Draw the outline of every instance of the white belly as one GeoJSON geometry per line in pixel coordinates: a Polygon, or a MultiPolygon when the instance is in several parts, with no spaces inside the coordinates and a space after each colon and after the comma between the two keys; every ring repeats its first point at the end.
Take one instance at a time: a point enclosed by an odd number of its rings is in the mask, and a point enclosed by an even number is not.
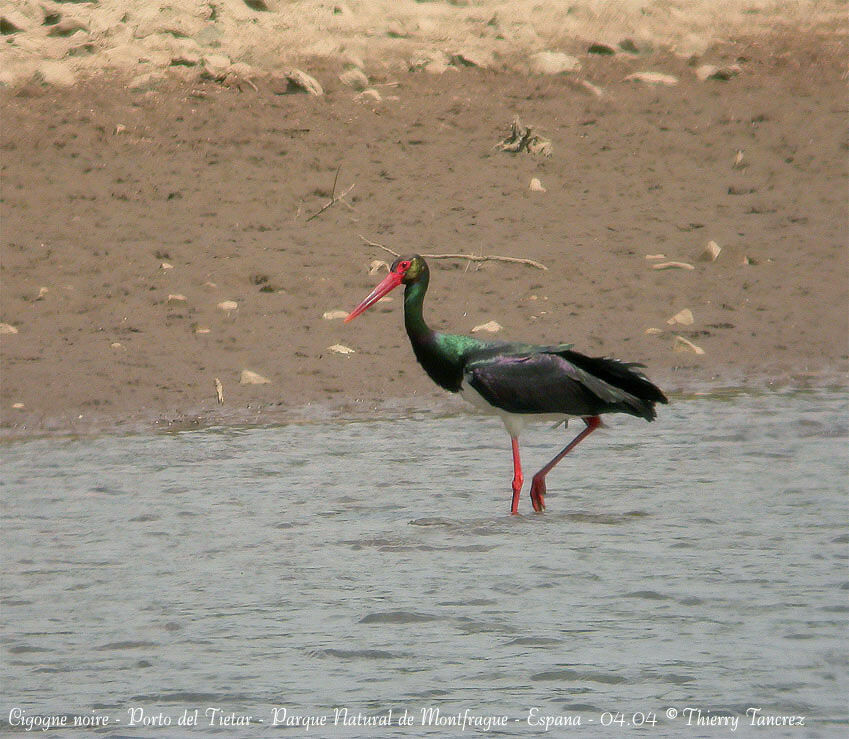
{"type": "Polygon", "coordinates": [[[488,415],[495,415],[500,418],[511,437],[518,438],[525,425],[529,423],[538,422],[553,424],[562,422],[575,417],[564,414],[550,413],[517,414],[508,412],[490,405],[475,389],[464,380],[459,393],[463,399],[481,412],[488,415]]]}

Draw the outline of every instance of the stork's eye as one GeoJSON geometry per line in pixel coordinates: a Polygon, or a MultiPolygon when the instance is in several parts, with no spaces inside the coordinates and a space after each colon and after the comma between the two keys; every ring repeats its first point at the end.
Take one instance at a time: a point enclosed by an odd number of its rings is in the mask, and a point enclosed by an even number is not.
{"type": "Polygon", "coordinates": [[[400,270],[405,271],[411,266],[411,262],[409,261],[403,261],[398,265],[400,270]]]}

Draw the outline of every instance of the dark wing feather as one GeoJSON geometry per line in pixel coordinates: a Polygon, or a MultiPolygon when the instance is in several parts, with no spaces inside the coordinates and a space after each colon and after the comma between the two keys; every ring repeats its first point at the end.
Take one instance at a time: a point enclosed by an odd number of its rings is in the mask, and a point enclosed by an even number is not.
{"type": "Polygon", "coordinates": [[[629,363],[606,357],[601,358],[588,356],[572,351],[557,352],[563,358],[595,376],[639,399],[647,402],[667,404],[668,400],[660,389],[648,380],[637,368],[641,368],[645,366],[638,363],[629,363]]]}
{"type": "Polygon", "coordinates": [[[641,382],[647,384],[662,397],[660,391],[626,365],[612,360],[594,360],[567,350],[492,357],[469,361],[465,367],[465,377],[468,383],[493,406],[512,413],[560,413],[572,415],[589,416],[607,412],[624,412],[651,420],[655,417],[654,402],[660,399],[642,391],[641,382]],[[564,355],[578,356],[578,361],[572,361],[564,355]]]}

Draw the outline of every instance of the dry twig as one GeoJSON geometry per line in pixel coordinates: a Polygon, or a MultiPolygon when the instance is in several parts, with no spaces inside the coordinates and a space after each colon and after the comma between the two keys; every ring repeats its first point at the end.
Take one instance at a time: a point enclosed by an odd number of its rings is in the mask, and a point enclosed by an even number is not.
{"type": "MultiPolygon", "coordinates": [[[[531,259],[492,255],[476,255],[453,253],[451,254],[421,254],[421,256],[430,259],[462,259],[476,262],[493,261],[497,261],[522,264],[536,268],[545,271],[549,269],[541,263],[531,259]]],[[[396,257],[400,255],[384,245],[370,240],[360,234],[359,237],[368,245],[380,248],[396,257]]]]}
{"type": "Polygon", "coordinates": [[[534,155],[539,154],[550,158],[552,151],[552,142],[534,133],[531,127],[523,127],[518,116],[515,116],[511,125],[511,134],[493,147],[503,151],[514,153],[526,151],[534,155]]]}
{"type": "Polygon", "coordinates": [[[352,183],[344,192],[337,196],[335,193],[339,174],[341,168],[340,164],[336,171],[330,200],[320,209],[315,213],[305,220],[309,222],[334,205],[338,202],[341,202],[348,207],[353,210],[353,206],[343,200],[353,189],[356,183],[352,183]]]}

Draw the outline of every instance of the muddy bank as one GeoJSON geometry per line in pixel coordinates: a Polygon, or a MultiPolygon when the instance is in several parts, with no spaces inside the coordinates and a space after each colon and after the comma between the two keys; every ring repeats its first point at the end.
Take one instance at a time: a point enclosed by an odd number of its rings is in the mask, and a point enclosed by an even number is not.
{"type": "Polygon", "coordinates": [[[600,97],[568,76],[533,76],[471,68],[439,75],[388,70],[370,75],[381,99],[359,95],[337,79],[342,66],[312,66],[326,93],[320,97],[286,94],[263,77],[247,85],[168,81],[145,93],[126,90],[126,77],[104,77],[67,89],[34,85],[3,91],[1,321],[18,331],[1,335],[0,422],[6,435],[73,430],[196,416],[246,422],[303,414],[304,405],[353,412],[388,397],[417,407],[448,403],[416,365],[401,326],[400,297],[349,325],[322,317],[326,311],[350,309],[381,276],[367,274],[371,261],[390,258],[359,235],[403,252],[469,252],[530,258],[549,270],[495,262],[434,261],[426,314],[434,328],[462,333],[493,319],[504,327],[497,337],[574,342],[577,350],[645,362],[650,377],[674,392],[717,386],[831,381],[847,368],[847,181],[846,100],[842,61],[818,42],[784,38],[779,48],[746,41],[712,49],[711,63],[742,67],[731,80],[700,80],[689,63],[672,55],[655,57],[650,68],[678,78],[672,86],[625,81],[634,61],[588,55],[581,74],[604,92],[600,97]],[[553,142],[550,158],[494,149],[516,114],[553,142]],[[338,169],[337,193],[354,186],[342,201],[311,219],[328,201],[338,169]],[[715,263],[697,260],[711,239],[723,249],[715,263]],[[695,269],[653,270],[655,261],[685,261],[695,269]],[[266,385],[240,385],[245,368],[270,380],[266,385]],[[685,308],[694,316],[691,326],[666,322],[685,308]],[[215,377],[224,385],[224,407],[216,402],[215,377]],[[704,350],[700,355],[679,344],[678,335],[704,350]],[[337,343],[355,350],[346,356],[327,350],[337,343]],[[535,177],[546,191],[529,189],[535,177]]]}

